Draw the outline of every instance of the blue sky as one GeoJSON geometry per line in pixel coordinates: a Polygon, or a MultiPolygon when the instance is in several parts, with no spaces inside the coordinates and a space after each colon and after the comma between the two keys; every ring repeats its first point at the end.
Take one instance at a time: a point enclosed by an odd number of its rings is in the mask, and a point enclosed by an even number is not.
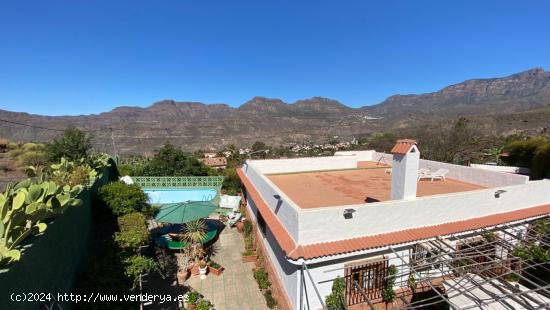
{"type": "Polygon", "coordinates": [[[0,1],[0,109],[52,115],[100,113],[121,105],[145,106],[162,99],[240,105],[254,96],[277,97],[289,102],[314,96],[329,97],[355,107],[382,102],[389,95],[428,92],[471,78],[503,76],[535,67],[550,69],[550,1],[360,1],[240,1],[236,0],[118,1],[0,1]]]}

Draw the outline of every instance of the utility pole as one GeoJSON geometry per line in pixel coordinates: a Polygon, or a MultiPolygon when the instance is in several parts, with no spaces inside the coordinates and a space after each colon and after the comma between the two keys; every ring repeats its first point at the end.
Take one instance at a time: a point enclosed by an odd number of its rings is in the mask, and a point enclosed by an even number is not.
{"type": "Polygon", "coordinates": [[[111,136],[112,143],[113,147],[113,154],[115,158],[118,158],[116,147],[114,136],[113,130],[112,127],[109,127],[110,132],[111,136]]]}

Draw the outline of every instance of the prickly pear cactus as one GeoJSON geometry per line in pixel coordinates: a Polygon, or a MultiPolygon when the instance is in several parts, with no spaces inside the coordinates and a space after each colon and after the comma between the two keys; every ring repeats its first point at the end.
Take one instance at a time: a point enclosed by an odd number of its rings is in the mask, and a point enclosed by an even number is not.
{"type": "Polygon", "coordinates": [[[83,191],[83,186],[79,185],[72,187],[68,186],[60,187],[51,181],[36,183],[31,179],[26,179],[8,187],[4,193],[0,195],[0,268],[4,267],[20,259],[22,253],[16,248],[26,237],[33,233],[41,233],[45,231],[47,227],[46,221],[54,217],[63,213],[68,207],[82,205],[82,200],[76,197],[83,191]]]}

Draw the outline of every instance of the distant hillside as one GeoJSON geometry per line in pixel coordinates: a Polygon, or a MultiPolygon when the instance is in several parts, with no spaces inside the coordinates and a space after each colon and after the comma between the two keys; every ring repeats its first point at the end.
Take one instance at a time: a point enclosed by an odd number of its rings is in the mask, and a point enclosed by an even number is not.
{"type": "MultiPolygon", "coordinates": [[[[62,130],[68,125],[74,125],[94,133],[96,149],[112,151],[111,130],[119,153],[139,153],[152,151],[166,141],[192,148],[217,147],[228,144],[248,145],[257,140],[273,143],[313,141],[326,140],[333,136],[348,137],[394,128],[444,120],[462,115],[467,115],[485,124],[488,130],[510,133],[518,132],[535,133],[544,132],[549,126],[550,106],[550,73],[540,69],[533,69],[503,78],[469,80],[429,94],[392,96],[380,104],[354,109],[334,100],[318,97],[302,100],[289,104],[277,99],[255,97],[237,108],[222,104],[206,104],[194,102],[177,102],[170,100],[160,101],[146,108],[134,107],[118,107],[111,111],[96,115],[51,117],[0,110],[0,119],[29,124],[45,128],[62,130]]],[[[59,131],[25,127],[0,122],[0,135],[13,140],[27,141],[31,140],[46,141],[57,135],[59,131]]]]}
{"type": "Polygon", "coordinates": [[[550,72],[546,72],[542,69],[537,68],[502,78],[482,79],[474,79],[446,87],[439,91],[431,93],[418,95],[394,95],[379,104],[362,108],[372,114],[388,118],[404,120],[408,119],[445,118],[460,115],[471,115],[519,112],[550,105],[550,72]]]}

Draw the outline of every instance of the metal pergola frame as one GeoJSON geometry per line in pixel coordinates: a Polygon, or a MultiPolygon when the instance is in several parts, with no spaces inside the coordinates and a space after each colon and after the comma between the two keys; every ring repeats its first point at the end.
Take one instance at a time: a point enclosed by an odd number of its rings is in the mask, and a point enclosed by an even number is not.
{"type": "MultiPolygon", "coordinates": [[[[396,294],[403,304],[400,309],[418,309],[431,305],[445,303],[452,309],[470,309],[497,304],[504,309],[546,309],[550,308],[550,277],[542,279],[534,273],[535,269],[550,274],[550,261],[541,261],[525,260],[518,256],[515,251],[519,245],[526,246],[536,245],[545,250],[550,249],[550,234],[542,235],[538,229],[543,222],[550,226],[550,214],[539,218],[521,221],[511,224],[505,224],[461,234],[453,234],[403,246],[389,247],[388,249],[400,264],[394,264],[398,271],[394,278],[399,279],[393,287],[403,287],[405,291],[396,294]],[[420,286],[426,292],[433,292],[434,296],[415,301],[408,301],[404,292],[411,296],[413,292],[408,286],[409,275],[414,275],[415,289],[420,286]],[[431,253],[430,257],[419,255],[415,251],[420,244],[431,253]],[[468,301],[468,305],[454,303],[452,299],[459,296],[468,301]],[[508,280],[513,277],[521,283],[522,287],[514,285],[508,280]],[[479,297],[471,291],[477,290],[479,297]],[[408,249],[409,254],[403,254],[408,249]]],[[[375,309],[374,304],[361,289],[358,283],[354,283],[359,292],[363,294],[367,304],[371,309],[375,309]]],[[[313,279],[310,279],[316,290],[313,279]]],[[[304,263],[303,269],[308,270],[304,263]]]]}

